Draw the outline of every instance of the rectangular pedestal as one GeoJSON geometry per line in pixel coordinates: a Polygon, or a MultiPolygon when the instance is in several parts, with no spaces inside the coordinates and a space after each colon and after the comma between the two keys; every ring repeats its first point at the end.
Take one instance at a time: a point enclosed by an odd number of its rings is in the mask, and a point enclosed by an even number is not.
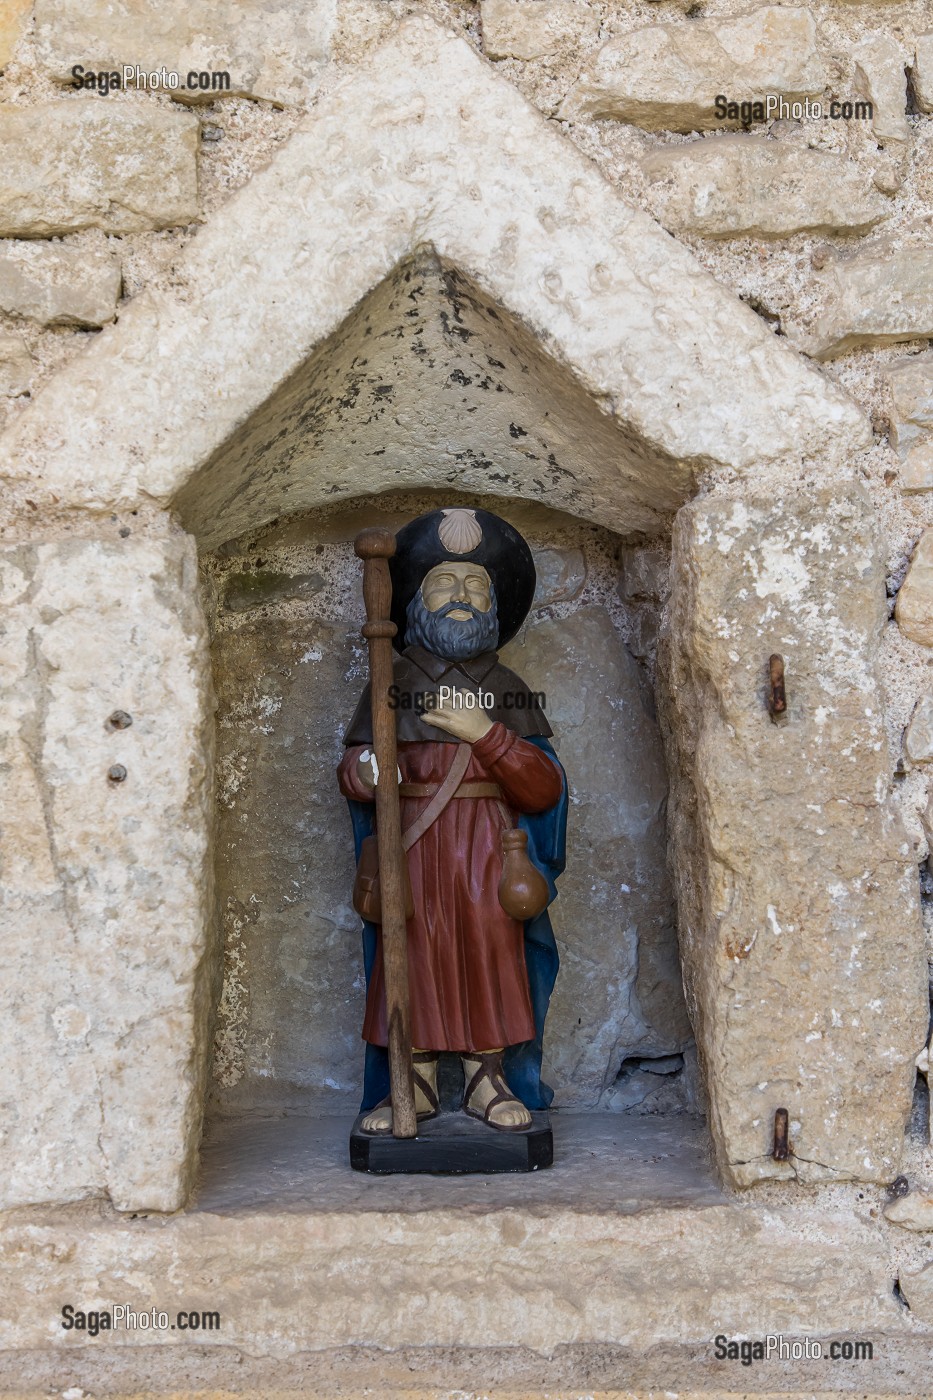
{"type": "Polygon", "coordinates": [[[389,1135],[368,1135],[360,1131],[361,1116],[357,1119],[350,1136],[350,1165],[355,1170],[372,1174],[421,1173],[448,1175],[530,1172],[551,1166],[553,1162],[553,1142],[549,1116],[546,1111],[532,1114],[532,1125],[527,1131],[516,1133],[496,1130],[461,1112],[443,1114],[420,1124],[417,1138],[397,1139],[389,1135]]]}

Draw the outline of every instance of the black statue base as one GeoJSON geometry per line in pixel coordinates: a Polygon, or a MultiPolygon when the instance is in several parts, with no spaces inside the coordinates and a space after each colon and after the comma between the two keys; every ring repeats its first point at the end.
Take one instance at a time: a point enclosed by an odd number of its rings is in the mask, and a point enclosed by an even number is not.
{"type": "Polygon", "coordinates": [[[420,1173],[443,1174],[491,1174],[535,1171],[553,1164],[553,1141],[548,1112],[532,1112],[532,1124],[525,1132],[515,1133],[497,1131],[461,1112],[448,1112],[421,1123],[416,1139],[397,1139],[389,1135],[366,1135],[359,1130],[363,1114],[357,1119],[350,1136],[350,1165],[354,1170],[375,1174],[420,1173]]]}

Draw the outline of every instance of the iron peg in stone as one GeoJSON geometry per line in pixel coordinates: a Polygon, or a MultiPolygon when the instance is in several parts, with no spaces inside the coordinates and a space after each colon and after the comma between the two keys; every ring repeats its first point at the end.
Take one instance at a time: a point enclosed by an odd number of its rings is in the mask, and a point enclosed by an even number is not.
{"type": "Polygon", "coordinates": [[[769,659],[769,689],[768,708],[773,721],[786,714],[787,707],[784,671],[784,658],[778,654],[772,654],[769,659]]]}
{"type": "Polygon", "coordinates": [[[787,1161],[790,1155],[789,1134],[789,1117],[787,1108],[780,1107],[775,1112],[772,1156],[775,1161],[787,1161]]]}

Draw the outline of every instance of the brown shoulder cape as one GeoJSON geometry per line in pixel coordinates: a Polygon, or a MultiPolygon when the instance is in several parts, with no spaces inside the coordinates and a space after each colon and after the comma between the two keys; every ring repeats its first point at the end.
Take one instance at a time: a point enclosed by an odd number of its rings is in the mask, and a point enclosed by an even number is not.
{"type": "MultiPolygon", "coordinates": [[[[500,722],[522,738],[535,736],[550,737],[553,732],[533,691],[513,672],[499,662],[498,652],[490,651],[466,661],[450,662],[415,644],[395,658],[393,696],[396,706],[398,742],[458,742],[454,736],[424,722],[418,711],[427,703],[424,698],[436,695],[440,686],[445,685],[465,690],[491,692],[495,705],[485,711],[493,722],[500,722]]],[[[370,688],[368,683],[344,736],[345,747],[372,743],[370,688]]]]}

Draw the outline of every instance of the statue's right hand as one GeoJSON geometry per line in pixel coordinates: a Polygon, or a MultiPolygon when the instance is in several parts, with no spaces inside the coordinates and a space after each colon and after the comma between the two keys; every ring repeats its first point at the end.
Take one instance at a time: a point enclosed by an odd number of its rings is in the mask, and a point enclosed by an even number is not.
{"type": "MultiPolygon", "coordinates": [[[[374,790],[379,781],[379,767],[375,753],[365,748],[360,755],[357,764],[357,769],[359,780],[365,787],[374,790]]],[[[397,780],[400,784],[402,780],[401,770],[397,768],[397,780]]]]}
{"type": "Polygon", "coordinates": [[[357,760],[357,775],[360,782],[366,788],[374,790],[378,779],[378,765],[375,753],[365,748],[357,760]]]}

